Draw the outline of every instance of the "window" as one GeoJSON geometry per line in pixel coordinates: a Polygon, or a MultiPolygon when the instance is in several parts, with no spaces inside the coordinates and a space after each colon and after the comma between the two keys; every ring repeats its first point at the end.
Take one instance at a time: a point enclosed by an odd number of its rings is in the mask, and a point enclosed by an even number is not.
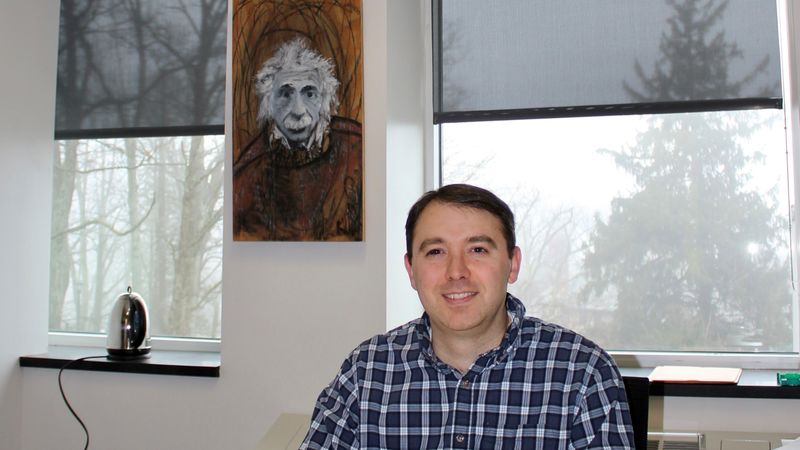
{"type": "Polygon", "coordinates": [[[150,138],[66,140],[57,142],[57,164],[54,176],[51,278],[50,330],[57,331],[104,332],[113,301],[129,285],[146,300],[151,318],[151,335],[162,336],[220,338],[224,135],[150,138]]]}
{"type": "Polygon", "coordinates": [[[129,286],[144,297],[150,313],[152,336],[219,339],[221,311],[225,48],[227,9],[226,1],[120,1],[62,0],[61,7],[54,160],[49,322],[51,332],[104,333],[113,301],[129,286]]]}
{"type": "Polygon", "coordinates": [[[489,188],[507,200],[517,216],[518,239],[523,254],[522,275],[509,289],[526,303],[528,313],[575,329],[609,349],[624,351],[766,353],[797,352],[797,300],[793,287],[787,150],[780,87],[776,10],[752,14],[745,5],[706,0],[684,0],[673,2],[627,2],[625,7],[612,7],[613,1],[564,5],[547,2],[524,2],[511,18],[491,9],[497,4],[471,7],[444,1],[434,9],[435,97],[434,116],[438,123],[442,184],[469,182],[489,188]],[[492,35],[496,29],[533,28],[532,36],[513,31],[492,35]],[[488,24],[479,37],[472,13],[488,24]],[[743,26],[748,23],[760,31],[747,38],[743,26]]]}
{"type": "Polygon", "coordinates": [[[781,110],[645,115],[442,124],[442,183],[469,182],[490,188],[508,201],[516,214],[519,244],[523,254],[523,273],[510,291],[524,300],[530,313],[583,332],[609,349],[695,351],[792,351],[791,318],[793,300],[791,286],[786,170],[781,110]],[[485,148],[503,149],[487,156],[485,148]],[[691,131],[672,135],[678,128],[691,131]],[[707,139],[720,139],[711,146],[707,139]]]}

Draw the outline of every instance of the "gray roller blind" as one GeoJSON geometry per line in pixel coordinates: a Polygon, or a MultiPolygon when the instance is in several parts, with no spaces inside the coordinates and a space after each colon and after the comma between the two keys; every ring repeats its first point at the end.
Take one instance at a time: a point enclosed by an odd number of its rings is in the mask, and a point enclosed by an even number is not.
{"type": "Polygon", "coordinates": [[[61,6],[55,126],[56,139],[217,134],[224,134],[224,103],[225,83],[227,0],[62,0],[61,6]]]}
{"type": "Polygon", "coordinates": [[[780,108],[782,104],[776,4],[769,0],[739,0],[726,2],[715,0],[568,0],[435,0],[433,4],[434,40],[434,119],[437,123],[512,118],[656,112],[717,110],[765,107],[780,108]]]}

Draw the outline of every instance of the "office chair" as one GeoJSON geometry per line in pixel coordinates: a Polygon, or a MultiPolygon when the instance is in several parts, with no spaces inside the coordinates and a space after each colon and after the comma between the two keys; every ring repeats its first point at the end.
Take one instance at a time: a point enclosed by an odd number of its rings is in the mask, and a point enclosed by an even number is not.
{"type": "Polygon", "coordinates": [[[649,379],[645,377],[633,377],[625,376],[623,379],[631,416],[634,434],[634,443],[637,450],[647,450],[647,444],[649,404],[649,379]]]}

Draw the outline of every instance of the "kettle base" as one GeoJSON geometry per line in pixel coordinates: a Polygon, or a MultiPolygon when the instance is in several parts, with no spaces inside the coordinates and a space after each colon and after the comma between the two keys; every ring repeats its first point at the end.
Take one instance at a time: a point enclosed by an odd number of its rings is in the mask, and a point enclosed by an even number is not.
{"type": "Polygon", "coordinates": [[[108,352],[107,359],[111,360],[124,361],[143,359],[149,358],[151,349],[149,347],[145,348],[129,349],[125,350],[119,349],[114,349],[108,348],[107,350],[108,352]]]}

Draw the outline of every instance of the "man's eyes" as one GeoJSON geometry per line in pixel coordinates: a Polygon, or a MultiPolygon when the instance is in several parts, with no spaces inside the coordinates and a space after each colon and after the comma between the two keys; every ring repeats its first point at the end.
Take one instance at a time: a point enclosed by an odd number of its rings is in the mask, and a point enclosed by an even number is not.
{"type": "Polygon", "coordinates": [[[316,87],[310,86],[306,86],[300,91],[308,98],[313,99],[318,97],[318,91],[316,87]]]}
{"type": "Polygon", "coordinates": [[[283,98],[287,98],[289,97],[293,94],[294,90],[293,88],[287,86],[283,86],[279,89],[278,93],[279,97],[283,98]]]}
{"type": "MultiPolygon", "coordinates": [[[[468,249],[468,253],[484,254],[489,253],[489,249],[485,247],[473,247],[468,249]]],[[[425,254],[427,256],[435,256],[444,254],[444,250],[439,248],[434,248],[426,251],[425,254]]]]}

